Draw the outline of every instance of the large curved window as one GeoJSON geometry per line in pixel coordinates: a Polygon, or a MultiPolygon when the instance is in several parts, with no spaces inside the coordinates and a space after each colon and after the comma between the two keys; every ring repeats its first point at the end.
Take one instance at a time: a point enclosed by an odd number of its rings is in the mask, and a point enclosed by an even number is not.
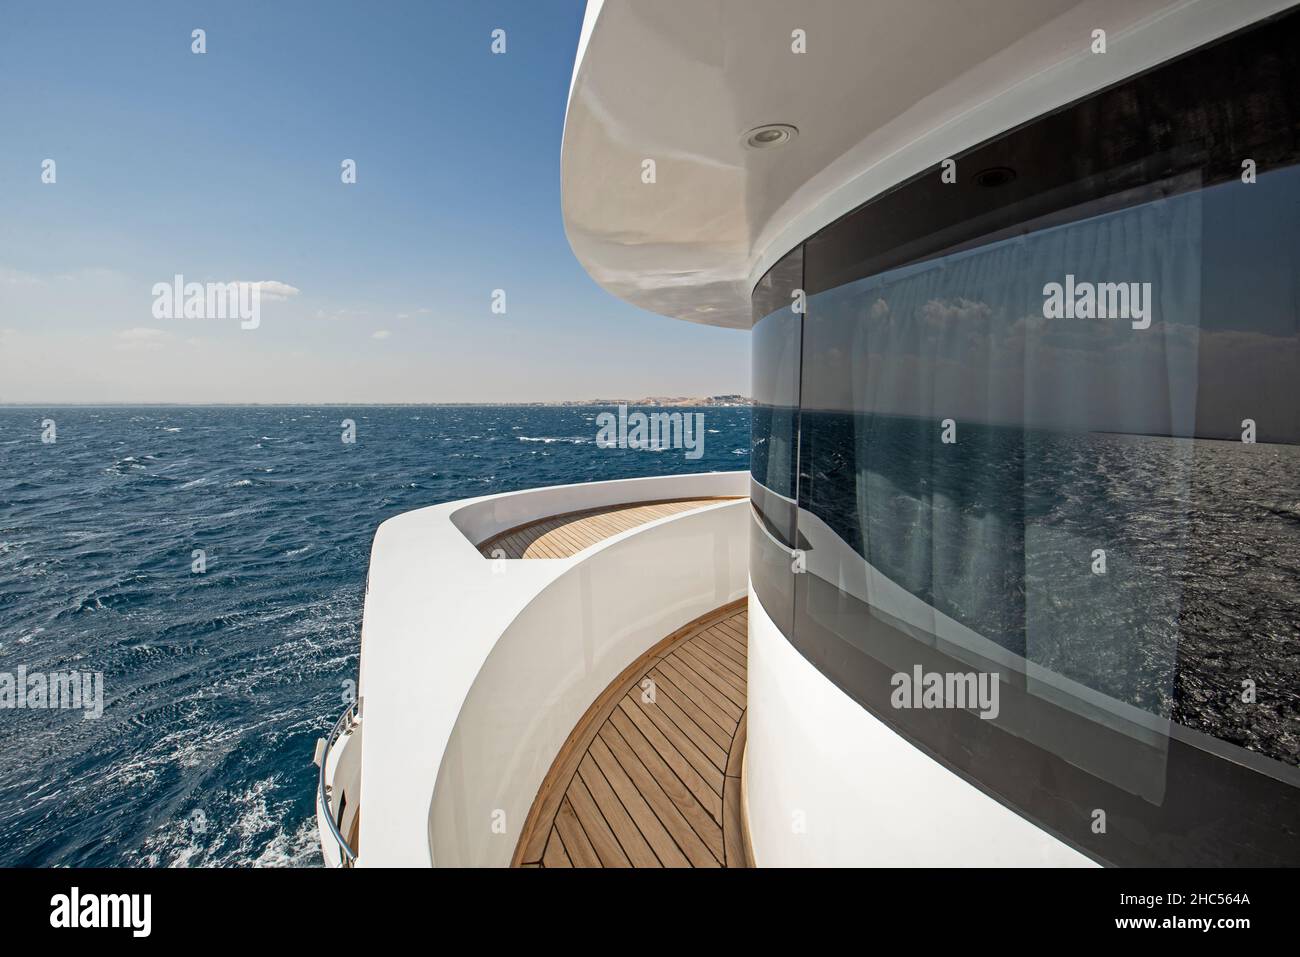
{"type": "Polygon", "coordinates": [[[791,577],[796,536],[797,451],[799,432],[800,343],[802,310],[796,311],[803,282],[802,250],[797,249],[770,270],[753,293],[752,374],[751,500],[754,526],[750,538],[750,576],[769,616],[787,633],[792,629],[794,582],[791,577]]]}
{"type": "Polygon", "coordinates": [[[1300,15],[1286,15],[1158,68],[957,156],[955,183],[933,169],[824,229],[772,271],[755,292],[755,451],[757,596],[794,645],[840,687],[940,761],[1070,843],[1104,862],[1161,864],[1300,863],[1300,86],[1300,15]],[[927,707],[897,697],[902,676],[996,675],[997,706],[927,707]],[[764,402],[777,368],[797,367],[797,402],[764,402]],[[806,315],[788,308],[795,288],[807,291],[806,315]]]}

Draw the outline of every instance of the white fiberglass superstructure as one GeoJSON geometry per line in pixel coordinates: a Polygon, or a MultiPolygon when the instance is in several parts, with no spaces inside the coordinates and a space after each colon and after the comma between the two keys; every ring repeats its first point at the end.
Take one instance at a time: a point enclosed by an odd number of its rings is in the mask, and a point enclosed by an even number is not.
{"type": "Polygon", "coordinates": [[[1293,501],[1300,356],[1291,261],[1297,181],[1296,15],[1289,0],[871,0],[590,0],[578,47],[563,141],[563,210],[570,243],[586,271],[610,293],[665,317],[752,331],[754,427],[752,470],[547,487],[437,505],[385,521],[374,539],[366,603],[357,701],[320,748],[318,814],[326,863],[372,866],[563,866],[589,864],[1026,865],[1296,863],[1296,755],[1296,639],[1277,629],[1297,596],[1284,582],[1296,532],[1276,507],[1251,514],[1266,556],[1238,572],[1235,597],[1216,588],[1223,557],[1202,523],[1219,521],[1242,473],[1255,500],[1293,501]],[[1152,290],[1137,314],[1053,316],[1042,296],[1069,279],[1118,297],[1121,283],[1152,290]],[[968,676],[982,700],[952,699],[968,676]],[[1239,701],[1243,680],[1272,694],[1239,701]]]}

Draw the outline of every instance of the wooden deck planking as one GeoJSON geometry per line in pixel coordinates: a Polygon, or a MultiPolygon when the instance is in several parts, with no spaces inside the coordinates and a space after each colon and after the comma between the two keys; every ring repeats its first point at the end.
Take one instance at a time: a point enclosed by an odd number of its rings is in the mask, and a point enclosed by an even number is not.
{"type": "Polygon", "coordinates": [[[740,797],[740,770],[744,739],[744,653],[736,638],[746,626],[744,599],[708,614],[665,639],[622,672],[583,717],[556,758],[534,802],[515,853],[514,866],[558,867],[619,866],[626,867],[749,866],[740,797]],[[641,682],[651,679],[654,700],[641,682]]]}
{"type": "Polygon", "coordinates": [[[567,798],[561,804],[552,829],[552,839],[561,845],[571,866],[584,867],[597,867],[602,866],[596,850],[578,822],[576,813],[567,798]]]}
{"type": "Polygon", "coordinates": [[[705,733],[725,753],[730,747],[734,733],[727,730],[727,722],[718,720],[707,712],[686,693],[670,681],[657,667],[650,671],[649,675],[654,681],[660,699],[669,702],[687,714],[697,727],[705,733]]]}
{"type": "Polygon", "coordinates": [[[691,696],[692,701],[724,728],[732,726],[739,721],[742,711],[730,701],[693,673],[689,668],[674,660],[664,659],[656,667],[675,685],[691,696]]]}
{"type": "MultiPolygon", "coordinates": [[[[694,793],[683,781],[654,746],[636,727],[621,710],[616,709],[605,726],[616,729],[672,802],[674,807],[688,823],[693,832],[706,846],[714,858],[714,867],[723,859],[723,841],[720,823],[717,816],[698,800],[694,793]]],[[[688,835],[684,843],[691,842],[688,835]]]]}
{"type": "Polygon", "coordinates": [[[509,529],[485,540],[476,546],[486,558],[529,559],[566,558],[608,538],[652,521],[733,498],[695,498],[648,503],[631,503],[552,516],[509,529]],[[493,555],[499,549],[501,554],[493,555]]]}

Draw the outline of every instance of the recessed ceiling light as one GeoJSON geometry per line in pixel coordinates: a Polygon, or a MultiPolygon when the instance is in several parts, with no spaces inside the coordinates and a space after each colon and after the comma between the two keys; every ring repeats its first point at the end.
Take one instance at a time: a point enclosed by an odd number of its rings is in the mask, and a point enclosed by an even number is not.
{"type": "Polygon", "coordinates": [[[752,149],[769,149],[783,145],[794,139],[798,134],[797,128],[787,124],[766,124],[750,130],[744,134],[743,141],[746,147],[752,149]]]}
{"type": "Polygon", "coordinates": [[[982,187],[994,188],[1008,184],[1017,178],[1016,171],[1008,167],[992,167],[983,170],[975,175],[975,182],[982,187]]]}

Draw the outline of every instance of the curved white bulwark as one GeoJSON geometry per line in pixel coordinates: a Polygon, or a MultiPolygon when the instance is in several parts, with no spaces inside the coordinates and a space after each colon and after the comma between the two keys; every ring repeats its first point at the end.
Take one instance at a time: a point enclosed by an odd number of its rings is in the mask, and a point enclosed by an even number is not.
{"type": "Polygon", "coordinates": [[[570,91],[562,158],[562,203],[568,239],[585,269],[607,290],[640,307],[671,317],[736,328],[751,327],[749,292],[773,262],[816,231],[881,192],[999,133],[1294,4],[1294,0],[1005,0],[975,5],[963,0],[590,0],[570,91]],[[799,134],[787,144],[763,151],[745,147],[745,132],[766,124],[792,124],[799,134]],[[1092,31],[1106,30],[1106,53],[1092,53],[1092,31]],[[653,161],[653,182],[646,182],[646,161],[653,161]]]}
{"type": "MultiPolygon", "coordinates": [[[[540,518],[616,504],[670,499],[747,496],[748,473],[732,472],[658,477],[541,488],[442,504],[396,516],[380,525],[372,551],[362,639],[359,732],[346,738],[348,751],[360,747],[358,866],[502,866],[509,863],[529,808],[555,755],[581,716],[618,673],[661,638],[704,613],[746,594],[748,499],[718,502],[629,529],[565,559],[485,559],[475,544],[499,533],[540,518]]],[[[323,829],[327,863],[339,860],[323,829]]],[[[336,795],[348,787],[343,780],[331,780],[336,795]]],[[[330,753],[327,770],[341,758],[330,753]]]]}

